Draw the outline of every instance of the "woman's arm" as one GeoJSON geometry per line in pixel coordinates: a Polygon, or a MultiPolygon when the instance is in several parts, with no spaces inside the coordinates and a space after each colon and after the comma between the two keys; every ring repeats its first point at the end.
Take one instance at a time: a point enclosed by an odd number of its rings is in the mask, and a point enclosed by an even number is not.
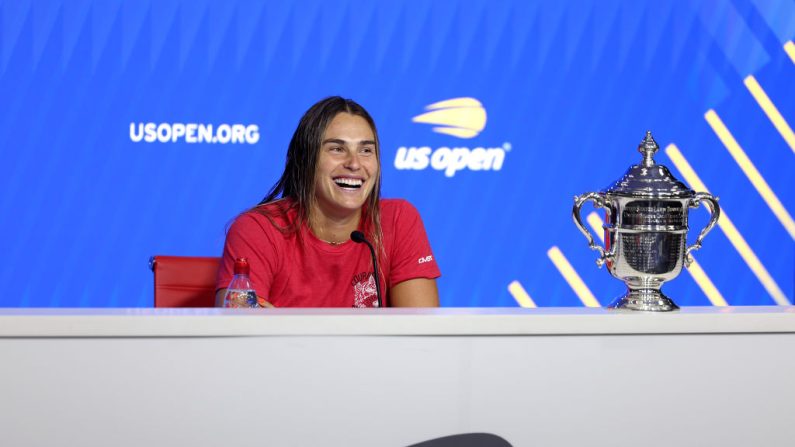
{"type": "Polygon", "coordinates": [[[389,291],[389,302],[391,307],[439,307],[439,301],[436,279],[417,278],[401,282],[392,287],[389,291]]]}

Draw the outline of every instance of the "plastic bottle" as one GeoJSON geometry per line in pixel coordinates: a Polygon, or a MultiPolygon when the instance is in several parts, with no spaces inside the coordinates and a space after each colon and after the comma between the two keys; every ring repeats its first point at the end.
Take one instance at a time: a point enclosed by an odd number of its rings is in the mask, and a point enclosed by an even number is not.
{"type": "Polygon", "coordinates": [[[226,291],[224,299],[224,307],[231,308],[243,308],[258,307],[257,296],[249,276],[250,268],[246,258],[236,258],[234,266],[234,275],[226,291]]]}

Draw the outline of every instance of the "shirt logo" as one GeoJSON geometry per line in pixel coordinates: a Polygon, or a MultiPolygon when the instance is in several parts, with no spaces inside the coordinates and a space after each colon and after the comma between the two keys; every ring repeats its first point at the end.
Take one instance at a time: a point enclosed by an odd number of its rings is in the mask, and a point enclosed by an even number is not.
{"type": "Polygon", "coordinates": [[[419,258],[418,260],[418,264],[422,264],[424,263],[431,262],[433,259],[432,255],[430,255],[423,258],[419,258]]]}
{"type": "Polygon", "coordinates": [[[434,103],[425,107],[427,112],[412,118],[413,122],[430,124],[440,126],[432,128],[434,132],[445,134],[467,139],[477,136],[485,127],[487,119],[486,110],[477,99],[469,97],[460,97],[434,103]]]}
{"type": "Polygon", "coordinates": [[[376,287],[374,278],[372,274],[368,273],[365,278],[361,278],[362,274],[356,275],[353,285],[354,291],[354,302],[353,307],[361,308],[366,307],[378,307],[376,287]]]}

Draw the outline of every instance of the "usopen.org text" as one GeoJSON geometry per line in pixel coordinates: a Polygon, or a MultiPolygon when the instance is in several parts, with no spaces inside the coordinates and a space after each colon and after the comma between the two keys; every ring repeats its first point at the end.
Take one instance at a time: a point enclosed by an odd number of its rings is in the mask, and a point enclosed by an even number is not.
{"type": "Polygon", "coordinates": [[[254,124],[247,125],[241,124],[221,124],[216,127],[212,124],[188,123],[154,123],[132,122],[130,126],[130,138],[132,142],[163,143],[174,143],[178,142],[193,143],[230,144],[256,144],[260,137],[258,125],[254,124]]]}

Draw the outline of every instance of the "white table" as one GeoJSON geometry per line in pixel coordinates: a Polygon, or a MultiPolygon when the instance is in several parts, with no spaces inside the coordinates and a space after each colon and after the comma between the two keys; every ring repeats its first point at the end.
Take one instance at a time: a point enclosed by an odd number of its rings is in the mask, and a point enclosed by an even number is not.
{"type": "Polygon", "coordinates": [[[795,446],[795,307],[734,307],[730,308],[688,308],[670,314],[647,314],[578,308],[516,309],[319,309],[243,311],[214,309],[0,309],[0,446],[183,446],[404,446],[455,433],[488,432],[503,437],[515,446],[609,445],[614,446],[795,446]]]}

